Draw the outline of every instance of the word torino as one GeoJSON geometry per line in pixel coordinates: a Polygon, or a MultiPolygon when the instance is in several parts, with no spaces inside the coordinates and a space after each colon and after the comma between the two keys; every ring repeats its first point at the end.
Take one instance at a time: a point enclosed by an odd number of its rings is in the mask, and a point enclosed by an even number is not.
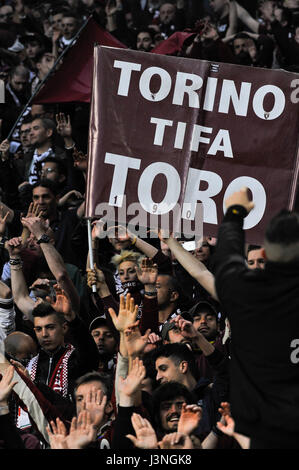
{"type": "MultiPolygon", "coordinates": [[[[139,80],[139,89],[140,93],[145,100],[153,102],[160,102],[167,99],[173,87],[172,104],[182,106],[184,102],[185,96],[187,96],[189,108],[193,108],[197,109],[201,108],[205,111],[212,112],[218,111],[220,113],[229,114],[231,102],[236,115],[246,117],[248,113],[249,103],[251,98],[253,111],[258,118],[264,120],[275,120],[282,114],[285,108],[286,100],[285,94],[279,87],[270,84],[264,85],[257,89],[255,93],[251,96],[252,83],[248,82],[241,82],[239,94],[234,81],[225,79],[221,80],[214,77],[207,77],[205,91],[202,95],[198,92],[202,89],[205,80],[200,76],[195,74],[182,72],[177,72],[174,84],[170,75],[164,68],[151,66],[145,69],[141,74],[139,80]],[[154,94],[150,87],[152,80],[155,76],[160,78],[160,87],[154,94]],[[271,93],[273,105],[271,110],[265,110],[264,105],[265,97],[271,93]],[[215,99],[218,86],[222,86],[219,102],[215,99]],[[218,104],[218,109],[214,109],[216,101],[218,104]]],[[[131,83],[132,73],[141,71],[141,64],[138,63],[115,60],[114,67],[121,70],[117,92],[119,96],[128,97],[131,83]]]]}

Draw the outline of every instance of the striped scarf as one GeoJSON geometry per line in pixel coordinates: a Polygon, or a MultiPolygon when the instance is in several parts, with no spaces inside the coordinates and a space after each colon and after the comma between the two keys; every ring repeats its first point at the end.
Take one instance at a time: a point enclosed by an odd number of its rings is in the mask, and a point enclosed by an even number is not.
{"type": "MultiPolygon", "coordinates": [[[[69,358],[75,349],[71,344],[67,344],[66,348],[67,348],[63,355],[60,358],[53,372],[48,384],[54,391],[66,397],[68,392],[68,362],[69,358]]],[[[30,374],[32,382],[34,381],[36,376],[38,362],[39,358],[39,353],[29,363],[27,368],[30,374]]]]}

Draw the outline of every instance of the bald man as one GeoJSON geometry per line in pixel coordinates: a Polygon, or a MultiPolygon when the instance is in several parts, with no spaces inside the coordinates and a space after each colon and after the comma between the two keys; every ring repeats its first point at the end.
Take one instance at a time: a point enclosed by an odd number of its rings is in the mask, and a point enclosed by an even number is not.
{"type": "Polygon", "coordinates": [[[10,334],[5,338],[4,342],[5,352],[8,359],[12,359],[17,361],[21,363],[22,365],[27,366],[28,362],[37,354],[37,345],[30,335],[17,331],[10,334]]]}

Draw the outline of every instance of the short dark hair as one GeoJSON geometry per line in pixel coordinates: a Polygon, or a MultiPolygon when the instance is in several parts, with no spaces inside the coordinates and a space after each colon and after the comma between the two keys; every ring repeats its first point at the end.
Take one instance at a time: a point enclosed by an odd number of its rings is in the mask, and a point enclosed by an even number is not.
{"type": "Polygon", "coordinates": [[[43,301],[33,308],[32,314],[34,318],[39,317],[43,318],[44,317],[51,315],[56,315],[57,318],[60,324],[62,324],[66,322],[64,315],[60,312],[55,311],[49,302],[43,301]]]}
{"type": "Polygon", "coordinates": [[[197,381],[198,377],[198,369],[195,360],[194,355],[190,349],[184,344],[178,343],[174,343],[168,344],[163,345],[157,349],[153,355],[154,362],[161,357],[163,357],[171,359],[177,367],[183,361],[188,362],[188,369],[192,375],[197,381]]]}
{"type": "Polygon", "coordinates": [[[260,245],[249,244],[248,247],[247,252],[247,256],[250,251],[258,250],[262,249],[262,246],[260,245]]]}
{"type": "Polygon", "coordinates": [[[268,225],[265,235],[265,241],[264,245],[268,261],[279,262],[285,263],[292,262],[299,259],[299,214],[297,213],[286,210],[282,210],[274,217],[272,219],[268,225]]]}
{"type": "Polygon", "coordinates": [[[51,51],[47,50],[48,49],[44,49],[42,50],[36,54],[35,59],[34,57],[34,61],[37,65],[37,63],[41,63],[42,60],[45,54],[51,54],[51,51]]]}
{"type": "Polygon", "coordinates": [[[42,125],[46,130],[51,129],[53,132],[53,137],[56,131],[56,126],[55,122],[51,119],[44,117],[33,117],[32,121],[35,120],[40,120],[42,123],[42,125]]]}
{"type": "Polygon", "coordinates": [[[282,210],[275,216],[271,220],[268,225],[266,230],[265,237],[268,242],[283,245],[289,245],[295,243],[299,241],[299,213],[293,212],[286,210],[282,210]]]}
{"type": "Polygon", "coordinates": [[[77,22],[79,25],[80,20],[77,14],[72,11],[73,10],[67,10],[69,11],[64,11],[63,14],[63,18],[65,18],[69,17],[74,18],[77,22]]]}
{"type": "Polygon", "coordinates": [[[136,39],[137,37],[140,33],[148,33],[151,37],[152,41],[154,41],[154,37],[156,32],[152,29],[148,27],[143,27],[145,28],[139,28],[141,29],[137,30],[136,35],[136,39]]]}
{"type": "Polygon", "coordinates": [[[20,127],[24,124],[28,124],[32,122],[32,117],[29,113],[29,115],[26,115],[23,119],[20,125],[20,127]]]}
{"type": "Polygon", "coordinates": [[[234,36],[233,41],[236,39],[248,39],[251,37],[248,34],[241,32],[239,33],[238,33],[234,36]]]}
{"type": "Polygon", "coordinates": [[[67,176],[67,170],[66,166],[62,160],[58,158],[49,156],[42,161],[42,164],[47,162],[54,163],[57,165],[59,173],[65,175],[63,176],[67,176]]]}
{"type": "Polygon", "coordinates": [[[168,285],[172,292],[178,292],[179,295],[181,295],[181,288],[179,283],[176,277],[175,277],[170,274],[164,273],[163,272],[158,274],[160,276],[167,277],[168,279],[168,285]]]}
{"type": "Polygon", "coordinates": [[[49,189],[53,194],[55,197],[59,193],[59,189],[57,185],[53,182],[47,179],[41,179],[33,185],[32,186],[32,196],[33,194],[33,190],[37,187],[43,187],[49,189]]]}
{"type": "Polygon", "coordinates": [[[113,388],[113,382],[112,377],[108,374],[102,372],[98,372],[94,371],[93,372],[89,372],[84,375],[80,377],[76,380],[74,390],[73,392],[74,396],[79,386],[88,383],[95,381],[101,382],[103,386],[104,390],[103,390],[106,396],[108,401],[111,399],[113,388]]]}
{"type": "Polygon", "coordinates": [[[161,431],[160,406],[163,401],[171,401],[179,397],[183,397],[187,404],[191,404],[196,403],[196,399],[194,395],[188,390],[186,386],[177,382],[171,381],[173,382],[168,382],[161,385],[155,390],[152,396],[152,416],[158,431],[161,431]]]}

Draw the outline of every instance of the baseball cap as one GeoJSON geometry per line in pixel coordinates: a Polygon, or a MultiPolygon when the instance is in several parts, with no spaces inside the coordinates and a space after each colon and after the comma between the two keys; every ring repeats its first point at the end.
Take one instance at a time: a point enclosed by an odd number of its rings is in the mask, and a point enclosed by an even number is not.
{"type": "Polygon", "coordinates": [[[105,317],[101,316],[102,317],[95,317],[91,322],[89,326],[89,332],[90,332],[94,329],[103,326],[107,326],[107,321],[105,317]]]}
{"type": "Polygon", "coordinates": [[[217,311],[212,304],[207,301],[200,301],[194,305],[189,311],[189,314],[194,318],[198,312],[206,310],[207,311],[213,315],[218,319],[218,313],[217,311]]]}
{"type": "Polygon", "coordinates": [[[167,338],[168,334],[168,332],[176,327],[175,322],[167,321],[163,326],[160,334],[161,334],[162,339],[164,342],[167,338]]]}

